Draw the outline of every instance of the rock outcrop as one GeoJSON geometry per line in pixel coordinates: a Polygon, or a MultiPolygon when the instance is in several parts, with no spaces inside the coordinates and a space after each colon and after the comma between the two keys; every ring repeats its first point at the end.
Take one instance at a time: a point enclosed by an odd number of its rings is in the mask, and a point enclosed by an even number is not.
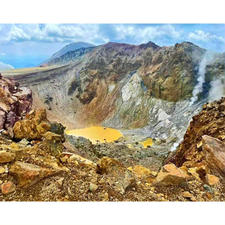
{"type": "Polygon", "coordinates": [[[0,130],[4,129],[7,130],[11,129],[14,126],[15,122],[24,117],[27,112],[31,109],[32,103],[32,93],[30,89],[26,88],[20,88],[18,83],[10,79],[2,77],[1,73],[0,76],[0,130]]]}
{"type": "Polygon", "coordinates": [[[119,191],[119,193],[125,193],[125,191],[129,188],[133,188],[131,187],[135,186],[135,180],[130,171],[122,164],[116,160],[108,157],[104,157],[100,159],[97,164],[97,172],[106,176],[107,181],[113,186],[115,186],[115,189],[119,191]]]}
{"type": "Polygon", "coordinates": [[[198,115],[194,116],[186,133],[182,142],[175,153],[166,160],[166,163],[170,162],[174,163],[178,167],[184,166],[188,168],[195,167],[197,168],[204,167],[206,168],[198,173],[201,177],[205,179],[206,174],[209,172],[222,177],[225,179],[225,98],[222,98],[221,100],[210,103],[204,105],[202,111],[198,115]]]}
{"type": "Polygon", "coordinates": [[[60,171],[61,170],[55,170],[38,166],[33,164],[32,164],[18,161],[11,165],[10,170],[9,172],[15,176],[17,180],[18,184],[18,187],[27,187],[34,184],[44,178],[54,174],[60,171]]]}
{"type": "Polygon", "coordinates": [[[26,117],[22,120],[17,121],[14,126],[13,129],[14,135],[16,139],[24,139],[24,138],[28,140],[39,139],[41,139],[45,133],[51,129],[51,125],[46,116],[46,110],[40,110],[36,111],[32,111],[26,115],[26,117]]]}
{"type": "MultiPolygon", "coordinates": [[[[215,138],[208,136],[204,135],[202,138],[202,149],[204,153],[205,157],[205,162],[206,160],[207,165],[210,169],[210,170],[218,173],[222,176],[225,177],[225,143],[215,138]]],[[[209,175],[209,181],[211,177],[209,175]]]]}

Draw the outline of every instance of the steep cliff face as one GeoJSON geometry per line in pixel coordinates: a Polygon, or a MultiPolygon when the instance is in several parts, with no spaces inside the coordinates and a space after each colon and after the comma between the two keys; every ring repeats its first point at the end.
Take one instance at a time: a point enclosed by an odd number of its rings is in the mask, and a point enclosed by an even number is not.
{"type": "MultiPolygon", "coordinates": [[[[208,141],[207,135],[213,138],[218,139],[218,142],[224,143],[225,137],[225,98],[222,98],[221,100],[210,103],[204,105],[201,112],[193,117],[193,118],[184,136],[184,139],[180,145],[177,150],[167,161],[173,162],[178,166],[186,165],[189,166],[195,166],[202,163],[206,160],[205,156],[205,152],[203,151],[204,143],[208,141]]],[[[223,160],[223,157],[220,159],[223,160]]]]}
{"type": "Polygon", "coordinates": [[[183,135],[193,114],[197,112],[200,106],[207,101],[212,81],[221,77],[224,73],[224,64],[220,54],[213,63],[205,64],[206,78],[202,83],[204,95],[200,93],[196,96],[198,101],[193,104],[190,103],[194,88],[198,83],[198,74],[200,62],[204,57],[206,50],[200,48],[192,43],[186,42],[169,47],[160,47],[151,42],[137,46],[125,44],[111,43],[96,47],[82,56],[74,59],[73,63],[54,69],[43,72],[14,76],[15,79],[30,87],[34,94],[34,103],[38,106],[47,108],[50,118],[56,119],[65,124],[68,128],[83,127],[102,124],[113,127],[123,129],[136,129],[135,132],[140,132],[145,136],[152,136],[160,138],[173,140],[180,139],[183,135]],[[219,69],[216,69],[219,63],[219,69]]]}

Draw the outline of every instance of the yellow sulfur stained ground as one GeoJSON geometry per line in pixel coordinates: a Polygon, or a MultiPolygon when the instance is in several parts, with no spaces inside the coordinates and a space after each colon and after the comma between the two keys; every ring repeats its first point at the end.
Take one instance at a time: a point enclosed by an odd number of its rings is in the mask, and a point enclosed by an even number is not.
{"type": "Polygon", "coordinates": [[[152,146],[153,142],[151,138],[147,138],[145,141],[141,142],[140,142],[143,146],[145,148],[149,147],[147,146],[152,146]]]}
{"type": "Polygon", "coordinates": [[[97,140],[102,143],[107,142],[112,142],[118,139],[123,136],[121,132],[117,130],[112,128],[108,128],[99,126],[93,126],[91,127],[79,129],[70,130],[66,131],[66,134],[71,135],[84,137],[88,139],[94,144],[98,143],[97,142],[97,140]]]}

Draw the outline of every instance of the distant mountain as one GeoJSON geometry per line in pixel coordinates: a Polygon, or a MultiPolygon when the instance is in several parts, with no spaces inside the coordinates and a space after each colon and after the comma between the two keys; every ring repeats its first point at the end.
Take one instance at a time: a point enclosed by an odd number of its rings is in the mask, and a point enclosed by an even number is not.
{"type": "Polygon", "coordinates": [[[95,46],[89,43],[81,42],[75,42],[77,43],[72,43],[67,45],[55,53],[48,59],[44,62],[41,64],[44,65],[61,64],[65,63],[79,56],[80,56],[89,51],[95,46]],[[76,52],[73,54],[71,54],[72,52],[76,52]],[[61,57],[65,55],[67,55],[65,57],[61,57]],[[68,55],[65,54],[69,53],[70,53],[70,54],[68,55]],[[87,49],[89,50],[86,50],[87,49]]]}
{"type": "Polygon", "coordinates": [[[77,43],[72,43],[67,45],[57,52],[53,54],[51,58],[49,59],[57,58],[63,55],[68,52],[78,50],[76,49],[85,48],[93,47],[95,46],[89,43],[81,42],[75,42],[77,43]]]}
{"type": "Polygon", "coordinates": [[[60,65],[63,65],[68,64],[72,62],[78,58],[84,55],[94,49],[96,47],[89,47],[87,48],[80,48],[76,50],[72,51],[70,51],[59,57],[58,57],[51,59],[48,61],[42,64],[42,66],[60,65]]]}

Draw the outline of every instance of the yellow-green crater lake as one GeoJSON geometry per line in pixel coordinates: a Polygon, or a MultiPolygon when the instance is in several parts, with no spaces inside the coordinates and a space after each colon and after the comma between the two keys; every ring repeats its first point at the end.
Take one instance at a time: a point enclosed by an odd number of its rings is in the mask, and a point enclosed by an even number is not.
{"type": "Polygon", "coordinates": [[[123,135],[120,131],[116,130],[116,129],[99,126],[93,126],[91,127],[79,129],[67,130],[65,134],[72,135],[79,137],[79,136],[82,137],[89,139],[93,144],[95,144],[99,141],[101,143],[108,142],[112,142],[119,139],[121,137],[123,137],[123,135]]]}

